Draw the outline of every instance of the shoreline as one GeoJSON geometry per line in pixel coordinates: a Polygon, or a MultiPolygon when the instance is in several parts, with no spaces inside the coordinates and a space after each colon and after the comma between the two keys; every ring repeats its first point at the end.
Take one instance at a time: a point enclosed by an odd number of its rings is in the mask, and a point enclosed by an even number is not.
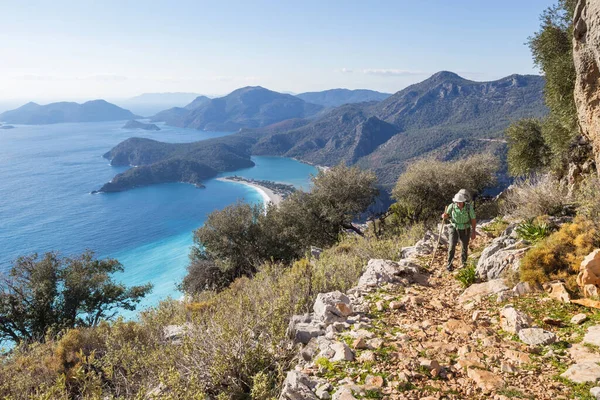
{"type": "Polygon", "coordinates": [[[242,181],[225,178],[216,178],[216,180],[233,183],[245,185],[251,187],[261,194],[261,195],[266,206],[269,202],[277,206],[283,199],[280,195],[275,193],[270,189],[258,184],[242,181]]]}

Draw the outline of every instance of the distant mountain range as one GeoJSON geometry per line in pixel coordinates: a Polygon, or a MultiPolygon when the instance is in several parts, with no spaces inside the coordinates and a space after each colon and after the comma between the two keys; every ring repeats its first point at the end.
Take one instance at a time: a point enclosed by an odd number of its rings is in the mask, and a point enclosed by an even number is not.
{"type": "Polygon", "coordinates": [[[309,92],[298,94],[295,96],[309,103],[321,105],[327,107],[337,107],[346,104],[386,100],[392,94],[368,90],[360,89],[356,90],[342,89],[332,89],[318,92],[309,92]]]}
{"type": "MultiPolygon", "coordinates": [[[[210,100],[193,109],[181,114],[174,123],[180,126],[211,130],[242,130],[236,134],[188,145],[196,150],[210,145],[210,166],[216,171],[230,157],[240,163],[250,162],[251,154],[286,156],[317,164],[331,166],[343,161],[374,170],[384,188],[389,189],[408,163],[416,159],[429,156],[445,160],[450,160],[476,153],[493,152],[505,161],[507,144],[503,141],[503,131],[512,121],[525,117],[540,117],[547,113],[543,100],[544,78],[539,76],[512,75],[492,82],[476,82],[465,79],[453,73],[442,71],[424,81],[410,86],[379,102],[348,104],[332,109],[305,101],[298,97],[276,93],[260,87],[240,88],[224,98],[210,100]],[[228,147],[216,147],[218,143],[228,147]]],[[[180,181],[183,174],[173,165],[173,159],[201,163],[207,155],[197,151],[172,153],[172,145],[155,141],[151,147],[134,142],[128,144],[125,152],[111,152],[105,156],[114,161],[134,157],[130,165],[145,165],[146,177],[154,172],[166,180],[164,161],[168,160],[172,169],[172,181],[180,181]]],[[[121,190],[138,185],[134,172],[130,170],[115,177],[121,190]]],[[[181,170],[189,172],[188,165],[184,165],[181,170]]]]}
{"type": "Polygon", "coordinates": [[[103,100],[93,100],[81,104],[73,102],[59,102],[46,105],[41,105],[31,102],[24,105],[14,110],[6,111],[0,115],[0,121],[15,124],[23,124],[34,125],[73,122],[95,122],[124,120],[140,118],[128,110],[119,107],[103,100]]]}
{"type": "Polygon", "coordinates": [[[295,118],[304,118],[313,116],[322,110],[323,106],[305,102],[301,99],[291,95],[275,92],[258,86],[238,89],[224,97],[212,99],[197,99],[192,103],[182,109],[178,108],[167,110],[156,115],[151,120],[156,121],[163,121],[170,125],[188,128],[217,131],[236,131],[242,128],[255,128],[262,127],[288,119],[295,118]]]}
{"type": "Polygon", "coordinates": [[[182,107],[202,95],[196,93],[176,92],[168,92],[166,93],[145,93],[128,99],[114,100],[114,103],[135,113],[146,117],[154,115],[163,110],[174,107],[182,107]]]}

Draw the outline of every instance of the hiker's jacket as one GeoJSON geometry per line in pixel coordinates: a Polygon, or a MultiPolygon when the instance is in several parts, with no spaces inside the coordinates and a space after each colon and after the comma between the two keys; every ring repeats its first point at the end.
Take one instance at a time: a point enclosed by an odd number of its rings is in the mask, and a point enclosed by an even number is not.
{"type": "Polygon", "coordinates": [[[471,220],[476,218],[472,203],[469,202],[464,205],[462,211],[455,202],[447,207],[447,213],[449,214],[451,223],[454,228],[459,229],[466,229],[471,227],[471,220]]]}

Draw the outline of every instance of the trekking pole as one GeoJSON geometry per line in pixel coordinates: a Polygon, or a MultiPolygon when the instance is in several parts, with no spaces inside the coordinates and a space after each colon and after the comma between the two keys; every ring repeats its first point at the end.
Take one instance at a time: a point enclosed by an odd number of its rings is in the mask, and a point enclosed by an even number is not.
{"type": "MultiPolygon", "coordinates": [[[[438,239],[435,247],[433,253],[432,257],[428,265],[427,264],[427,269],[429,269],[433,263],[436,254],[440,243],[441,239],[442,232],[445,224],[445,218],[442,218],[442,221],[440,229],[438,233],[438,239]]],[[[448,211],[445,209],[444,213],[446,213],[448,211]]]]}

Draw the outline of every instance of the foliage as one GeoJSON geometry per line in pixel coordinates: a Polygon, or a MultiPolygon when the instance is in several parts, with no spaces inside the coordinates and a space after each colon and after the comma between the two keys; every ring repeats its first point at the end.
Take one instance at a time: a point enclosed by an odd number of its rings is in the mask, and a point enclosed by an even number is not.
{"type": "Polygon", "coordinates": [[[476,282],[476,266],[471,262],[469,265],[459,270],[456,275],[456,279],[460,282],[464,289],[476,282]]]}
{"type": "Polygon", "coordinates": [[[55,333],[63,329],[79,326],[96,326],[101,320],[112,319],[116,314],[118,308],[134,310],[139,302],[151,289],[151,285],[126,287],[113,281],[111,274],[123,270],[122,265],[115,259],[96,260],[92,252],[86,252],[76,258],[61,258],[55,253],[47,253],[40,259],[37,254],[17,258],[8,275],[0,284],[0,340],[10,340],[18,343],[24,340],[43,340],[50,329],[55,333]]]}
{"type": "Polygon", "coordinates": [[[451,162],[445,162],[427,159],[416,162],[408,167],[407,171],[400,176],[393,191],[393,196],[397,201],[391,210],[399,221],[425,221],[440,215],[456,193],[461,189],[466,189],[474,196],[495,183],[495,174],[498,168],[498,161],[490,155],[477,155],[462,160],[451,162]]]}
{"type": "Polygon", "coordinates": [[[600,239],[597,228],[592,221],[577,216],[573,223],[564,224],[559,230],[540,242],[525,255],[521,262],[520,273],[521,280],[534,285],[538,285],[550,280],[559,279],[565,280],[569,289],[576,290],[575,280],[581,261],[596,247],[600,245],[600,239]]]}
{"type": "Polygon", "coordinates": [[[312,178],[313,187],[310,193],[297,191],[276,206],[251,205],[239,203],[211,213],[203,226],[194,232],[194,246],[190,255],[191,263],[182,287],[191,293],[207,289],[222,289],[237,277],[253,275],[258,265],[267,261],[287,263],[302,256],[312,246],[327,247],[337,242],[344,229],[351,229],[363,234],[351,224],[374,200],[378,192],[375,186],[375,175],[357,168],[341,165],[322,172],[312,178]]]}
{"type": "Polygon", "coordinates": [[[547,165],[549,161],[550,150],[542,137],[542,126],[540,121],[536,119],[522,119],[512,124],[507,128],[506,133],[509,147],[508,152],[508,159],[509,171],[511,175],[516,176],[524,175],[533,171],[538,171],[547,165]]]}
{"type": "Polygon", "coordinates": [[[519,238],[526,240],[532,243],[536,243],[550,235],[551,231],[551,227],[548,223],[537,221],[531,219],[526,221],[519,223],[515,229],[516,232],[519,238]]]}
{"type": "Polygon", "coordinates": [[[149,392],[160,385],[162,392],[158,397],[171,399],[206,398],[243,398],[267,399],[276,396],[284,373],[292,364],[296,350],[287,345],[286,330],[291,315],[308,312],[317,294],[334,290],[347,290],[355,284],[369,258],[394,258],[402,247],[413,244],[419,227],[397,237],[380,240],[367,236],[345,235],[339,244],[324,250],[319,259],[301,259],[288,268],[276,263],[264,263],[252,278],[242,277],[220,292],[203,292],[195,296],[193,302],[165,301],[159,307],[142,312],[137,322],[102,323],[95,327],[71,330],[59,338],[51,338],[45,343],[22,344],[0,359],[0,397],[14,399],[121,398],[147,398],[149,392]],[[173,324],[186,326],[186,332],[178,346],[164,340],[164,327],[173,324]]]}
{"type": "Polygon", "coordinates": [[[548,215],[552,216],[562,213],[566,205],[571,204],[566,185],[550,174],[544,175],[535,175],[528,178],[517,181],[506,193],[501,205],[501,210],[504,215],[510,216],[519,219],[532,219],[544,215],[548,215]]]}
{"type": "Polygon", "coordinates": [[[593,221],[600,221],[600,181],[597,176],[590,175],[580,184],[576,193],[576,201],[578,206],[577,213],[593,221]]]}
{"type": "Polygon", "coordinates": [[[530,120],[522,120],[515,123],[506,131],[509,141],[509,167],[513,175],[522,175],[538,171],[543,167],[549,166],[553,170],[559,172],[563,170],[569,155],[569,149],[579,132],[577,125],[576,109],[573,95],[576,76],[572,51],[572,21],[576,0],[559,0],[558,3],[548,8],[542,13],[540,29],[530,37],[528,43],[535,63],[542,71],[545,77],[545,103],[549,110],[549,114],[543,121],[534,123],[530,120]]]}
{"type": "Polygon", "coordinates": [[[509,223],[501,217],[497,217],[487,225],[481,229],[489,233],[494,237],[497,237],[501,235],[506,229],[509,225],[509,223]]]}

